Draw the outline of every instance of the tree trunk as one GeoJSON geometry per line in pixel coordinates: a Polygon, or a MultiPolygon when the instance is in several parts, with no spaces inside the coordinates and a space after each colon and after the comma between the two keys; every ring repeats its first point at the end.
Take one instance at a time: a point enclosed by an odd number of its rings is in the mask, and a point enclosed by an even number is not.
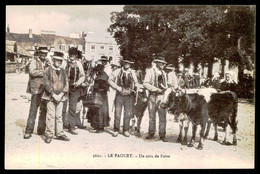
{"type": "Polygon", "coordinates": [[[226,63],[226,59],[221,59],[221,78],[225,77],[224,76],[224,75],[225,71],[224,73],[226,63]]]}
{"type": "Polygon", "coordinates": [[[208,78],[212,79],[210,78],[212,78],[212,74],[213,66],[214,61],[211,59],[208,63],[208,78]]]}
{"type": "Polygon", "coordinates": [[[244,73],[244,69],[243,64],[239,64],[238,67],[238,82],[239,82],[243,79],[244,73]]]}
{"type": "Polygon", "coordinates": [[[193,63],[194,69],[194,70],[198,68],[198,62],[197,61],[193,63]]]}
{"type": "Polygon", "coordinates": [[[205,63],[203,61],[201,64],[202,71],[201,69],[201,76],[204,77],[204,73],[205,63]]]}

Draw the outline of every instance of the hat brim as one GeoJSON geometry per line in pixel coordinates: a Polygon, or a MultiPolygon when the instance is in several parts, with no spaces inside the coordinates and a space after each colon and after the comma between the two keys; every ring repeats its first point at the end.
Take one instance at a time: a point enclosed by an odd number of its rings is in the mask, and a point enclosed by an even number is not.
{"type": "Polygon", "coordinates": [[[57,56],[50,56],[54,59],[59,60],[64,60],[64,58],[57,56]]]}
{"type": "Polygon", "coordinates": [[[107,59],[101,58],[100,61],[110,61],[107,59]]]}
{"type": "Polygon", "coordinates": [[[39,50],[39,53],[46,53],[47,55],[48,51],[46,50],[39,50]]]}
{"type": "Polygon", "coordinates": [[[157,63],[156,62],[167,64],[167,62],[162,60],[158,60],[155,59],[153,62],[157,63]]]}
{"type": "Polygon", "coordinates": [[[166,67],[166,69],[171,70],[175,70],[175,68],[173,67],[166,67]]]}
{"type": "Polygon", "coordinates": [[[126,63],[133,64],[135,63],[127,60],[121,60],[122,63],[126,63]]]}

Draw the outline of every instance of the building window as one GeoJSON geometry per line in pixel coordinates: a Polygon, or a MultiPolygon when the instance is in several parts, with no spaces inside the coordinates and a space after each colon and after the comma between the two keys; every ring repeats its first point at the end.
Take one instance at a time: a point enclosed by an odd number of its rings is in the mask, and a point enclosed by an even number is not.
{"type": "Polygon", "coordinates": [[[93,45],[92,44],[91,49],[95,49],[95,45],[93,45]]]}
{"type": "Polygon", "coordinates": [[[65,51],[66,47],[65,49],[65,45],[60,45],[60,49],[61,51],[65,51]]]}
{"type": "Polygon", "coordinates": [[[109,46],[109,50],[112,51],[113,51],[113,46],[109,46]]]}
{"type": "Polygon", "coordinates": [[[100,49],[104,49],[104,48],[103,44],[101,47],[100,45],[100,49]]]}
{"type": "Polygon", "coordinates": [[[83,50],[82,47],[83,49],[82,45],[79,45],[77,46],[78,50],[82,51],[83,50]]]}

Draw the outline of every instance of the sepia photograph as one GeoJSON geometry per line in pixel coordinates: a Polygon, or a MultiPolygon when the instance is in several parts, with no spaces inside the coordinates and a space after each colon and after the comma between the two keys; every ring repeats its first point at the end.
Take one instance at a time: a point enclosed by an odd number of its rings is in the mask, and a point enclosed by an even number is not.
{"type": "Polygon", "coordinates": [[[105,169],[255,169],[255,79],[256,5],[125,5],[6,5],[5,42],[5,112],[4,165],[5,169],[105,169]]]}

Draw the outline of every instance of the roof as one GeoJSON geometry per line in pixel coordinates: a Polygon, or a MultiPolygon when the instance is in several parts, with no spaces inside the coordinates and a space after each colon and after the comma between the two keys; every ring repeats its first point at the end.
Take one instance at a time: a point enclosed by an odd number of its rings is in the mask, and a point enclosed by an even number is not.
{"type": "Polygon", "coordinates": [[[22,47],[18,47],[18,53],[23,56],[29,57],[33,57],[33,54],[32,54],[26,50],[22,47]]]}
{"type": "Polygon", "coordinates": [[[58,36],[49,34],[43,34],[39,35],[33,34],[33,37],[31,38],[30,39],[28,34],[11,33],[7,33],[6,31],[6,40],[16,41],[18,46],[18,47],[22,47],[27,50],[30,50],[36,44],[39,46],[50,46],[54,44],[67,44],[80,45],[84,45],[84,40],[83,38],[77,39],[79,38],[71,38],[62,36],[58,36]]]}
{"type": "Polygon", "coordinates": [[[14,54],[16,54],[13,50],[8,47],[6,47],[6,52],[14,54]]]}
{"type": "MultiPolygon", "coordinates": [[[[30,39],[28,34],[11,33],[7,33],[6,31],[6,36],[7,44],[14,44],[16,41],[18,49],[18,53],[22,55],[32,57],[33,55],[27,50],[32,50],[33,46],[35,45],[49,47],[47,46],[51,46],[55,44],[66,44],[71,45],[69,44],[78,45],[84,45],[84,40],[83,38],[77,39],[79,38],[71,38],[62,36],[58,36],[49,34],[43,34],[39,35],[33,34],[33,37],[31,38],[30,39]]],[[[10,52],[10,49],[6,50],[6,51],[10,52]]]]}
{"type": "Polygon", "coordinates": [[[17,41],[6,40],[6,45],[9,45],[14,46],[16,42],[17,41]]]}
{"type": "Polygon", "coordinates": [[[85,37],[85,41],[88,42],[93,43],[97,43],[112,44],[116,44],[115,39],[111,37],[105,37],[91,36],[92,35],[85,37]]]}

